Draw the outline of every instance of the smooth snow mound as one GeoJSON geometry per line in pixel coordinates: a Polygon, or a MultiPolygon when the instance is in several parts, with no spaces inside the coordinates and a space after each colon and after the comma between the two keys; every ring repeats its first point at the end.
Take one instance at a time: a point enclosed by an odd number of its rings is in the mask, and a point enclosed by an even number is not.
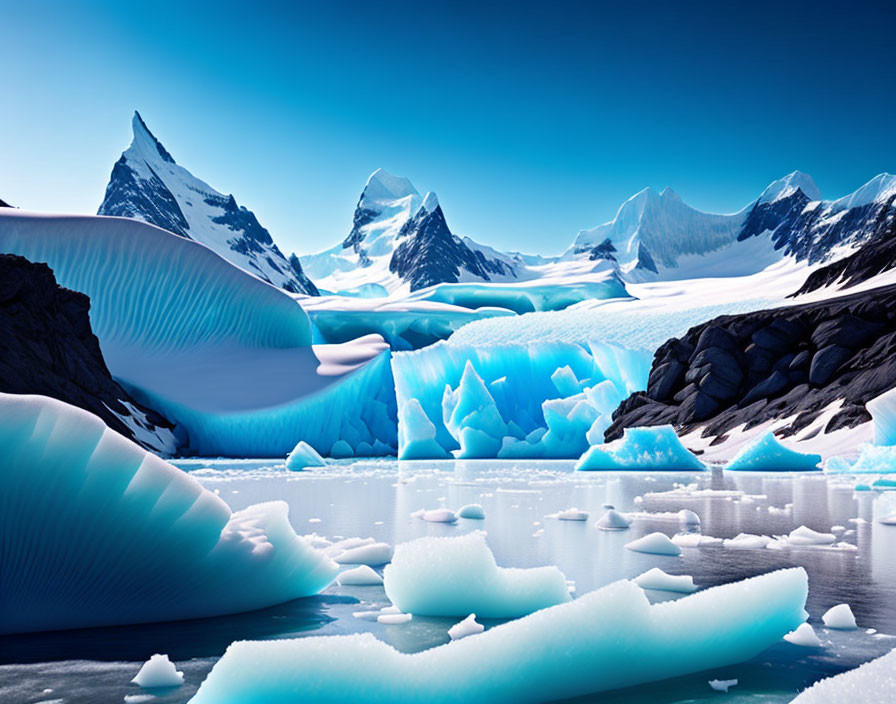
{"type": "Polygon", "coordinates": [[[795,698],[791,704],[855,704],[859,702],[889,702],[896,701],[896,649],[857,668],[817,682],[795,698]]]}
{"type": "Polygon", "coordinates": [[[473,612],[484,618],[514,618],[570,600],[564,575],[554,566],[520,569],[499,567],[481,532],[455,537],[426,537],[398,545],[391,562],[384,571],[385,591],[391,602],[403,611],[430,616],[465,616],[473,612]]]}
{"type": "Polygon", "coordinates": [[[673,556],[677,556],[681,554],[681,548],[677,545],[664,534],[659,532],[654,532],[626,544],[624,547],[632,551],[653,554],[673,556]]]}
{"type": "Polygon", "coordinates": [[[848,604],[839,604],[828,610],[822,617],[825,626],[831,629],[842,630],[853,630],[857,628],[855,618],[848,604]]]}
{"type": "Polygon", "coordinates": [[[338,575],[337,582],[343,586],[370,586],[383,584],[383,578],[368,565],[359,565],[358,567],[344,571],[338,575]]]}
{"type": "Polygon", "coordinates": [[[582,456],[576,465],[576,470],[602,470],[681,471],[702,470],[706,467],[698,460],[696,456],[683,446],[671,425],[627,428],[623,432],[623,438],[605,444],[592,446],[582,456]]]}
{"type": "Polygon", "coordinates": [[[308,467],[324,466],[325,462],[318,452],[304,441],[300,441],[286,459],[286,467],[291,470],[296,471],[302,470],[308,467]]]}
{"type": "Polygon", "coordinates": [[[571,601],[492,628],[476,636],[413,654],[402,654],[369,633],[253,642],[242,640],[231,645],[201,686],[191,704],[242,704],[248,701],[283,704],[299,701],[336,702],[353,701],[362,691],[366,701],[384,703],[501,701],[526,703],[561,700],[730,665],[748,660],[777,642],[806,618],[807,575],[802,568],[792,568],[705,590],[678,600],[651,605],[640,587],[624,579],[571,601]]]}
{"type": "Polygon", "coordinates": [[[693,577],[686,575],[674,576],[669,574],[658,568],[653,568],[632,580],[639,586],[645,589],[657,590],[689,594],[695,592],[697,588],[693,581],[693,577]]]}
{"type": "Polygon", "coordinates": [[[136,676],[132,679],[132,683],[144,688],[154,688],[177,687],[184,683],[183,671],[178,671],[167,655],[163,654],[153,654],[149,660],[144,663],[136,676]]]}
{"type": "Polygon", "coordinates": [[[476,614],[471,614],[466,618],[448,629],[448,635],[452,641],[461,639],[471,635],[482,633],[485,629],[483,625],[476,622],[476,614]]]}
{"type": "Polygon", "coordinates": [[[479,504],[469,504],[460,508],[457,512],[457,516],[460,518],[482,520],[486,517],[483,507],[479,504]]]}
{"type": "Polygon", "coordinates": [[[801,453],[786,447],[777,440],[771,431],[759,436],[745,447],[724,467],[728,471],[812,471],[817,470],[821,461],[821,455],[801,453]]]}
{"type": "Polygon", "coordinates": [[[798,628],[784,636],[784,640],[798,646],[807,647],[822,647],[821,642],[811,625],[807,623],[803,623],[798,628]]]}
{"type": "Polygon", "coordinates": [[[3,596],[0,602],[0,634],[153,622],[224,615],[263,608],[319,592],[335,578],[337,565],[291,529],[287,503],[278,501],[251,506],[236,513],[192,477],[109,429],[98,417],[57,400],[39,396],[0,394],[0,457],[6,458],[0,477],[0,515],[4,519],[3,544],[28,547],[5,551],[0,567],[3,596]]]}

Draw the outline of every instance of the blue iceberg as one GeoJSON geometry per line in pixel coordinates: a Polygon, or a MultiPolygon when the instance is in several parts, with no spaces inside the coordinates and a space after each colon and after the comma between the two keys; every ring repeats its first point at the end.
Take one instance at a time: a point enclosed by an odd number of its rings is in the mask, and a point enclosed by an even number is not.
{"type": "Polygon", "coordinates": [[[702,470],[706,468],[697,457],[683,446],[671,425],[662,426],[625,428],[621,439],[608,443],[590,447],[576,464],[576,470],[596,470],[685,471],[702,470]]]}
{"type": "Polygon", "coordinates": [[[815,454],[801,453],[786,447],[777,440],[773,433],[769,431],[759,436],[738,452],[732,460],[726,465],[725,469],[733,471],[810,471],[817,470],[822,456],[815,454]]]}

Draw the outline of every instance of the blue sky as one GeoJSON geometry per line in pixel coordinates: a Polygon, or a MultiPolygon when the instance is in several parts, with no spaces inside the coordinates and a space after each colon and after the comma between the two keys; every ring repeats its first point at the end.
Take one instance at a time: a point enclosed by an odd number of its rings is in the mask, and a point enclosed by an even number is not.
{"type": "Polygon", "coordinates": [[[452,230],[500,248],[547,253],[561,252],[579,230],[611,219],[622,201],[645,186],[671,187],[696,208],[721,212],[736,211],[756,196],[768,182],[797,168],[812,174],[826,198],[845,195],[881,171],[896,171],[896,68],[892,34],[896,11],[881,4],[788,2],[604,3],[337,3],[238,3],[0,2],[4,28],[0,51],[4,85],[0,105],[0,197],[24,208],[60,212],[96,212],[114,161],[129,143],[131,114],[136,108],[179,163],[253,210],[285,251],[316,252],[345,237],[363,182],[378,166],[411,179],[419,191],[436,190],[452,230]]]}

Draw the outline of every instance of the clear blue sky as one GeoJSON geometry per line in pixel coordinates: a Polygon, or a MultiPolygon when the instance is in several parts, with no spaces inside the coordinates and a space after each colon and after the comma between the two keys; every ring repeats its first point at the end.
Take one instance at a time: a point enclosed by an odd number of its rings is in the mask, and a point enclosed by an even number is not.
{"type": "Polygon", "coordinates": [[[550,253],[565,249],[578,230],[611,219],[622,200],[646,186],[671,186],[694,206],[723,213],[742,208],[770,181],[797,168],[812,174],[826,198],[848,193],[881,171],[896,171],[896,58],[893,4],[790,2],[695,2],[569,3],[561,2],[313,3],[23,2],[0,0],[2,89],[0,101],[0,197],[28,209],[93,213],[101,201],[111,167],[130,140],[130,117],[136,108],[179,163],[254,211],[285,251],[305,253],[328,247],[346,235],[363,181],[377,166],[410,178],[420,191],[436,190],[453,231],[501,248],[550,253]]]}

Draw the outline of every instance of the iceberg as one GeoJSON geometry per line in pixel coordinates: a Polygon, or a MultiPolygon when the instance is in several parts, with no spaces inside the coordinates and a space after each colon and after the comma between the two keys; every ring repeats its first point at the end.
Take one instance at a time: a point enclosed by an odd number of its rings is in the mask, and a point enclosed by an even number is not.
{"type": "Polygon", "coordinates": [[[678,600],[651,605],[640,587],[624,579],[571,601],[495,627],[480,634],[415,654],[402,654],[369,633],[340,636],[319,636],[277,641],[240,641],[231,645],[203,683],[190,704],[234,704],[255,701],[273,704],[301,701],[338,702],[353,700],[362,691],[369,702],[410,702],[509,701],[526,703],[561,700],[726,666],[747,660],[774,644],[806,619],[807,576],[803,568],[792,568],[705,590],[678,600]]]}
{"type": "Polygon", "coordinates": [[[896,446],[881,446],[870,444],[861,444],[859,448],[859,456],[853,463],[842,457],[830,457],[825,464],[825,472],[832,474],[848,473],[865,474],[889,474],[896,473],[896,446]]]}
{"type": "Polygon", "coordinates": [[[299,471],[309,467],[325,466],[325,462],[316,450],[301,440],[286,458],[286,467],[291,470],[295,471],[299,471]]]}
{"type": "Polygon", "coordinates": [[[822,456],[815,454],[801,453],[790,449],[781,444],[775,437],[773,433],[769,431],[759,436],[739,452],[735,456],[724,468],[728,471],[812,471],[818,469],[822,456]]]}
{"type": "Polygon", "coordinates": [[[483,535],[479,532],[456,537],[424,537],[397,546],[392,561],[384,571],[384,584],[387,597],[400,610],[420,615],[461,617],[473,613],[485,618],[516,618],[570,599],[564,575],[554,566],[519,569],[498,567],[483,535]]]}
{"type": "Polygon", "coordinates": [[[824,625],[829,628],[837,630],[853,630],[857,629],[855,618],[848,604],[839,604],[826,611],[822,618],[824,625]]]}
{"type": "Polygon", "coordinates": [[[716,691],[727,693],[731,687],[738,685],[738,679],[722,680],[715,679],[717,680],[710,680],[708,683],[711,688],[716,691]]]}
{"type": "Polygon", "coordinates": [[[803,623],[793,631],[784,636],[784,640],[795,645],[803,647],[821,647],[821,642],[811,625],[807,623],[803,623]]]}
{"type": "Polygon", "coordinates": [[[892,650],[887,654],[864,664],[859,667],[819,681],[798,695],[790,704],[854,704],[858,702],[889,702],[896,701],[896,650],[892,650]]]}
{"type": "Polygon", "coordinates": [[[383,578],[368,565],[359,565],[358,567],[341,572],[335,580],[342,586],[374,586],[383,584],[383,578]]]}
{"type": "Polygon", "coordinates": [[[287,518],[288,504],[279,501],[256,505],[235,513],[215,494],[203,488],[195,479],[106,427],[97,416],[47,397],[0,394],[0,455],[5,459],[0,478],[0,512],[6,526],[0,535],[0,582],[4,586],[0,607],[0,634],[201,618],[248,611],[319,593],[336,576],[338,566],[293,531],[287,518]]]}
{"type": "Polygon", "coordinates": [[[675,576],[671,575],[658,568],[653,568],[633,580],[637,585],[645,589],[659,590],[689,594],[695,592],[697,588],[693,581],[693,577],[686,575],[675,576]]]}
{"type": "Polygon", "coordinates": [[[461,639],[475,634],[482,633],[485,629],[483,625],[476,622],[476,614],[470,614],[469,616],[453,626],[448,631],[449,638],[453,641],[461,639]]]}
{"type": "Polygon", "coordinates": [[[626,428],[623,432],[623,437],[613,442],[590,447],[574,466],[578,470],[596,470],[685,471],[702,470],[706,468],[696,456],[682,445],[671,425],[653,427],[640,427],[626,428]]]}
{"type": "Polygon", "coordinates": [[[142,665],[138,673],[131,681],[143,688],[160,688],[177,687],[184,683],[183,671],[178,671],[167,655],[161,654],[155,654],[142,665]]]}
{"type": "Polygon", "coordinates": [[[486,518],[484,508],[479,504],[469,504],[458,509],[457,514],[458,517],[467,519],[482,520],[486,518]]]}
{"type": "Polygon", "coordinates": [[[866,408],[871,414],[873,423],[874,439],[874,444],[878,446],[896,446],[896,389],[892,389],[866,402],[866,408]]]}
{"type": "Polygon", "coordinates": [[[602,437],[604,429],[610,425],[612,412],[627,395],[646,386],[651,354],[606,344],[536,343],[524,345],[483,345],[467,348],[451,344],[451,339],[420,350],[393,353],[391,359],[399,419],[398,448],[399,458],[448,457],[450,452],[465,458],[571,458],[579,456],[589,445],[589,438],[602,437]]]}
{"type": "Polygon", "coordinates": [[[393,548],[386,543],[380,542],[371,542],[366,544],[351,547],[335,554],[334,561],[339,565],[348,564],[365,565],[370,567],[383,565],[387,563],[392,559],[393,553],[393,548]]]}
{"type": "Polygon", "coordinates": [[[625,548],[635,552],[639,552],[658,555],[677,556],[681,554],[681,548],[672,541],[669,537],[662,533],[658,532],[654,532],[640,538],[625,544],[625,548]]]}
{"type": "Polygon", "coordinates": [[[681,509],[678,513],[678,518],[680,526],[691,528],[701,526],[701,521],[698,514],[691,510],[687,509],[681,509]]]}

